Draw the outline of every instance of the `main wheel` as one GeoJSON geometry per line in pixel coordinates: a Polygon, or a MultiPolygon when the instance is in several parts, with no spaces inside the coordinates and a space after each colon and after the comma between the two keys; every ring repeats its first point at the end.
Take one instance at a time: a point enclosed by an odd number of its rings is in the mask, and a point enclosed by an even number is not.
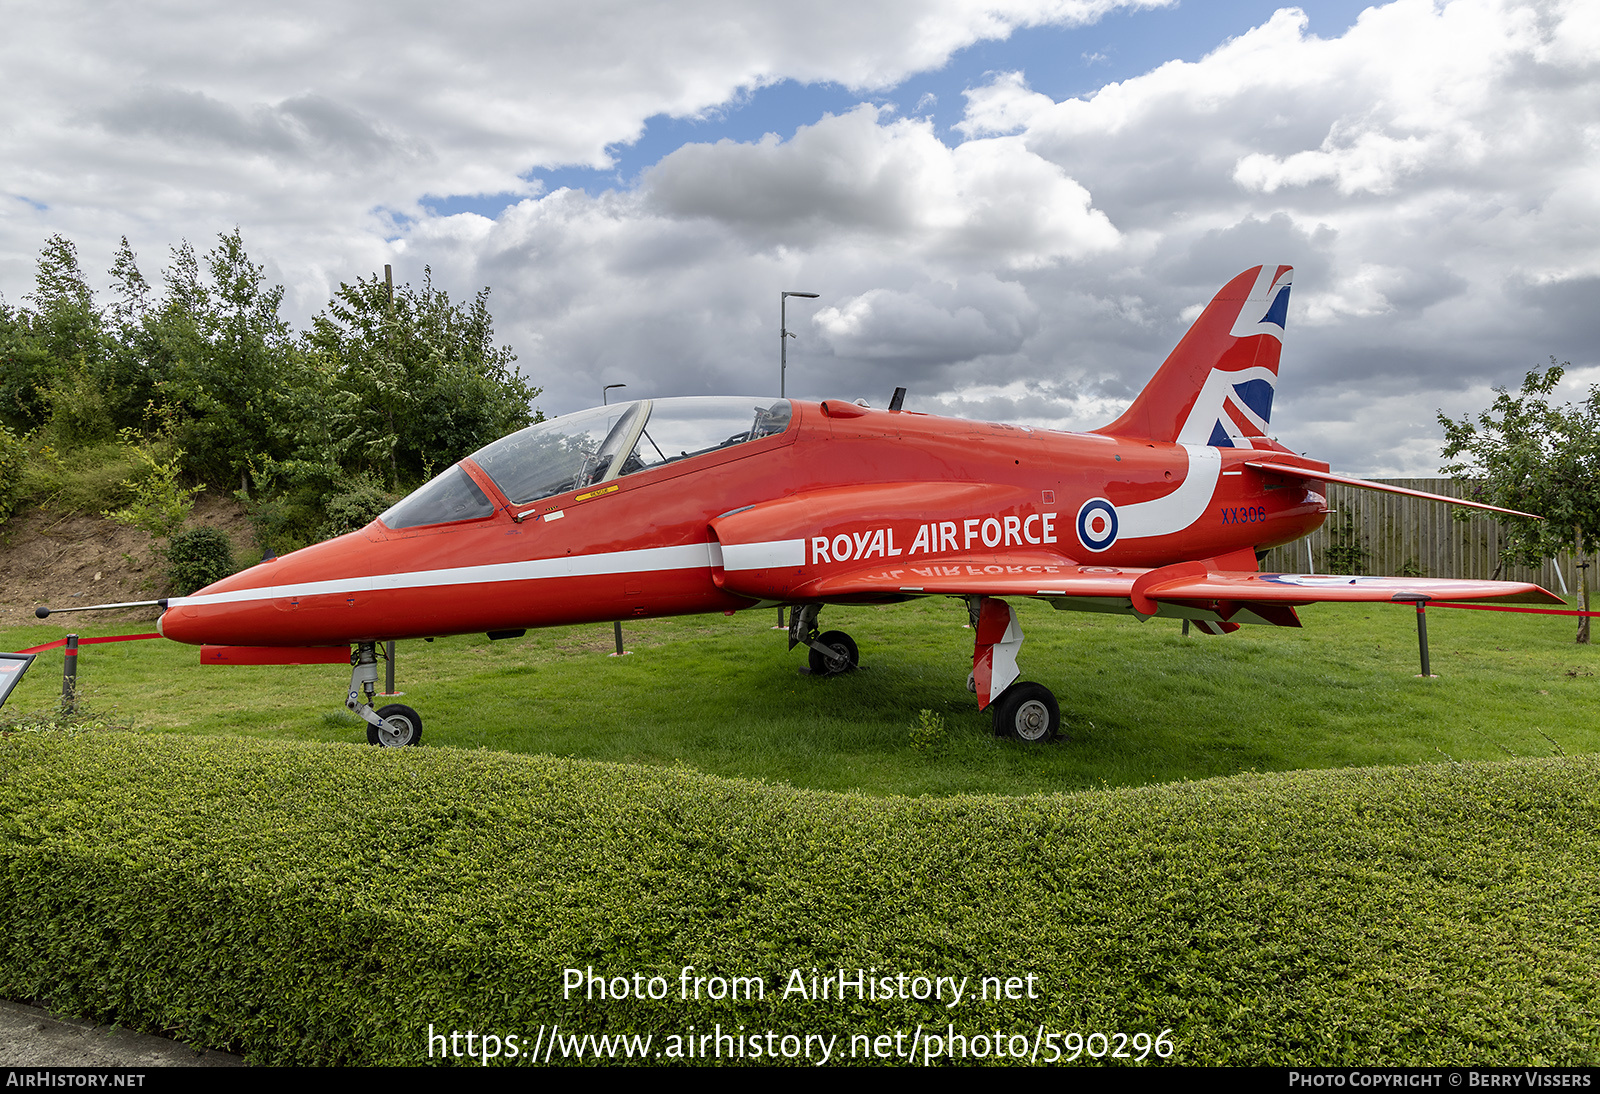
{"type": "Polygon", "coordinates": [[[368,739],[370,745],[386,747],[401,747],[418,744],[422,734],[422,721],[416,711],[408,706],[393,703],[380,709],[376,713],[385,721],[382,728],[368,724],[368,739]]]}
{"type": "Polygon", "coordinates": [[[1010,736],[1027,743],[1044,743],[1054,739],[1060,730],[1061,720],[1058,703],[1052,692],[1041,684],[1028,682],[1018,682],[1007,688],[993,704],[994,729],[997,736],[1010,736]]]}
{"type": "Polygon", "coordinates": [[[814,675],[835,675],[854,670],[858,664],[858,647],[848,634],[838,631],[829,631],[818,636],[817,642],[833,651],[830,656],[812,646],[809,655],[809,667],[814,675]]]}

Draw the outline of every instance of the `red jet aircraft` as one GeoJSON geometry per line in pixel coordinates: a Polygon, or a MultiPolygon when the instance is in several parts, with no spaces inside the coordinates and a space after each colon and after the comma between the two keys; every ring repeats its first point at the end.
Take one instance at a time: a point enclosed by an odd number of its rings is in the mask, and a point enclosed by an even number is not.
{"type": "Polygon", "coordinates": [[[1059,730],[1058,702],[1044,685],[1017,681],[1021,628],[1005,597],[1041,598],[1059,609],[1187,619],[1214,634],[1248,623],[1299,627],[1295,607],[1319,601],[1497,600],[1562,603],[1535,584],[1261,573],[1257,553],[1314,531],[1328,515],[1323,483],[1338,482],[1419,495],[1330,474],[1328,464],[1300,457],[1267,436],[1290,286],[1290,267],[1265,265],[1240,274],[1216,296],[1127,411],[1108,427],[1082,433],[955,419],[899,410],[867,408],[854,402],[719,398],[641,400],[567,415],[506,436],[453,466],[357,532],[274,559],[165,604],[158,628],[169,639],[202,645],[206,663],[353,663],[347,706],[366,721],[373,744],[414,745],[423,731],[417,712],[400,704],[373,710],[378,642],[476,632],[507,638],[535,627],[790,605],[789,646],[808,646],[811,672],[827,675],[855,668],[858,647],[844,632],[818,632],[818,613],[827,604],[882,604],[935,595],[966,598],[976,629],[970,686],[1000,733],[1042,743],[1059,730]]]}

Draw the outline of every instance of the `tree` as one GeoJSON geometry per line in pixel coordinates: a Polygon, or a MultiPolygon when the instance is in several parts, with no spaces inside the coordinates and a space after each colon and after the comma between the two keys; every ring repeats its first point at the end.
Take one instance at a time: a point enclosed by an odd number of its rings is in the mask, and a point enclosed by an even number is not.
{"type": "Polygon", "coordinates": [[[51,236],[40,253],[36,270],[35,291],[27,296],[37,310],[11,309],[0,303],[0,419],[26,432],[53,420],[55,440],[69,443],[108,438],[112,432],[103,409],[103,387],[95,376],[103,356],[102,324],[73,243],[59,234],[51,236]]]}
{"type": "Polygon", "coordinates": [[[331,363],[340,389],[356,398],[362,410],[349,425],[356,442],[351,454],[364,468],[383,475],[392,487],[417,482],[488,443],[537,419],[529,404],[542,390],[527,383],[514,369],[515,356],[509,347],[496,346],[486,287],[468,304],[457,304],[431,283],[431,269],[427,269],[420,290],[408,284],[390,291],[387,281],[377,276],[342,285],[325,312],[316,317],[305,341],[307,352],[331,363]]]}
{"type": "Polygon", "coordinates": [[[248,493],[251,466],[265,459],[284,459],[293,454],[305,414],[313,411],[319,374],[306,366],[279,311],[284,289],[266,284],[263,267],[248,260],[239,230],[223,234],[202,262],[186,242],[173,250],[173,262],[165,274],[165,297],[160,308],[146,314],[143,332],[162,408],[171,422],[175,441],[189,453],[191,469],[213,482],[237,482],[248,493]]]}
{"type": "MultiPolygon", "coordinates": [[[[1439,420],[1445,431],[1444,459],[1457,461],[1444,466],[1443,473],[1477,479],[1473,497],[1493,504],[1540,514],[1544,521],[1511,518],[1502,558],[1535,566],[1563,550],[1572,550],[1579,561],[1582,609],[1590,610],[1587,549],[1600,535],[1600,385],[1591,385],[1587,399],[1579,404],[1553,405],[1552,396],[1568,365],[1557,365],[1553,356],[1548,370],[1528,372],[1518,395],[1499,387],[1492,407],[1472,420],[1467,416],[1457,422],[1440,413],[1439,420]]],[[[1577,642],[1590,642],[1589,618],[1580,617],[1577,642]]]]}
{"type": "Polygon", "coordinates": [[[80,358],[98,356],[101,324],[90,289],[80,267],[75,245],[65,237],[58,234],[50,237],[40,255],[36,272],[36,288],[31,297],[37,307],[35,327],[48,352],[56,361],[65,363],[80,358]]]}

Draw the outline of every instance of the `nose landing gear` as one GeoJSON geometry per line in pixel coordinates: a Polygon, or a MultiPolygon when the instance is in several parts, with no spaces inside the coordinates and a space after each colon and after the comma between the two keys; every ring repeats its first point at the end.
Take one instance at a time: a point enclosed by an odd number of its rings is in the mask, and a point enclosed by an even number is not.
{"type": "Polygon", "coordinates": [[[402,704],[391,704],[375,711],[371,705],[376,693],[377,671],[376,642],[359,642],[351,659],[353,668],[346,706],[368,724],[368,744],[384,747],[401,747],[418,744],[422,734],[422,721],[415,710],[402,704]]]}

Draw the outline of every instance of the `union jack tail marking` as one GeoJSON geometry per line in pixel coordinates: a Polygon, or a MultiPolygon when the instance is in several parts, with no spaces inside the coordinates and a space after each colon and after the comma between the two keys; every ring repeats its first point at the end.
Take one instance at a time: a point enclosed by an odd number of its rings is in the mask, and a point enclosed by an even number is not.
{"type": "Polygon", "coordinates": [[[1221,447],[1285,450],[1267,437],[1292,279],[1292,267],[1267,265],[1241,273],[1218,293],[1127,411],[1099,433],[1126,438],[1221,447]]]}

